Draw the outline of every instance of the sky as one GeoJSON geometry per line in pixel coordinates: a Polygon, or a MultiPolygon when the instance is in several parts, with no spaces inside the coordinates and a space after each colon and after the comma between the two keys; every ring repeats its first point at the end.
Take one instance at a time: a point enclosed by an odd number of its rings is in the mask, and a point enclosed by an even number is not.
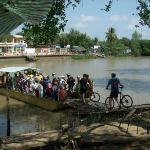
{"type": "MultiPolygon", "coordinates": [[[[145,26],[140,26],[140,28],[135,28],[135,25],[138,24],[138,20],[139,18],[135,15],[132,14],[136,12],[137,0],[114,0],[112,7],[110,12],[106,12],[101,10],[102,7],[103,9],[108,0],[82,0],[82,1],[74,10],[71,6],[66,10],[66,14],[68,21],[67,25],[65,28],[65,32],[70,32],[68,31],[72,28],[79,30],[81,32],[86,33],[93,38],[98,36],[99,40],[105,40],[105,34],[108,28],[113,26],[116,30],[117,35],[119,38],[124,37],[126,37],[131,38],[132,34],[135,30],[139,30],[137,31],[142,34],[143,39],[150,39],[150,28],[149,28],[145,26]]],[[[13,33],[20,31],[21,27],[20,27],[13,31],[13,33]]]]}

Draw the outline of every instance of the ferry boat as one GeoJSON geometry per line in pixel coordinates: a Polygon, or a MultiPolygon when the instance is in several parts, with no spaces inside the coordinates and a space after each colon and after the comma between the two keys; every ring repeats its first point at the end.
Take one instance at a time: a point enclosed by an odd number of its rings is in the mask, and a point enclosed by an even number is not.
{"type": "MultiPolygon", "coordinates": [[[[12,90],[5,88],[0,87],[0,95],[8,96],[9,97],[23,102],[29,104],[39,107],[43,109],[51,111],[55,111],[65,109],[65,108],[70,107],[67,103],[65,105],[63,102],[57,101],[53,99],[47,98],[42,98],[31,95],[25,94],[18,91],[12,90]]],[[[23,72],[27,70],[40,70],[36,68],[26,67],[7,67],[5,68],[1,68],[0,71],[2,73],[7,73],[5,72],[9,73],[13,75],[15,73],[19,72],[23,72]]],[[[1,81],[0,84],[2,84],[1,81]]]]}

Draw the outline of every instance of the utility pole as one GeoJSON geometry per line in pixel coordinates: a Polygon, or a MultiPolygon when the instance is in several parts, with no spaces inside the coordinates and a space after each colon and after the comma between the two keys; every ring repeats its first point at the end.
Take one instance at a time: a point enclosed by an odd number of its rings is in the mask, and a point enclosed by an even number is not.
{"type": "MultiPolygon", "coordinates": [[[[9,95],[8,95],[8,91],[7,91],[6,101],[7,101],[7,136],[10,136],[10,108],[9,108],[9,95]]],[[[7,89],[8,90],[8,89],[7,89]]]]}

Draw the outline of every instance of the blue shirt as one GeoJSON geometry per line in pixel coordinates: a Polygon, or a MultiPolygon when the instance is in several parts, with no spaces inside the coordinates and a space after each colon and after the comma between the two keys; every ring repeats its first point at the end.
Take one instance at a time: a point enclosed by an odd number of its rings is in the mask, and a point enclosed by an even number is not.
{"type": "Polygon", "coordinates": [[[119,91],[119,85],[121,85],[120,80],[117,78],[115,77],[113,78],[108,81],[107,88],[111,85],[111,91],[119,91]]]}

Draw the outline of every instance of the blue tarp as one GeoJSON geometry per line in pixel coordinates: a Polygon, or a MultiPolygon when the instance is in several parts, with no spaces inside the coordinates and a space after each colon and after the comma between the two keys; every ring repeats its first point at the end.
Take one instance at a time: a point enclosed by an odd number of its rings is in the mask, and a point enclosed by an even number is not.
{"type": "Polygon", "coordinates": [[[21,43],[14,46],[17,48],[25,48],[27,46],[25,44],[21,44],[21,43]]]}

